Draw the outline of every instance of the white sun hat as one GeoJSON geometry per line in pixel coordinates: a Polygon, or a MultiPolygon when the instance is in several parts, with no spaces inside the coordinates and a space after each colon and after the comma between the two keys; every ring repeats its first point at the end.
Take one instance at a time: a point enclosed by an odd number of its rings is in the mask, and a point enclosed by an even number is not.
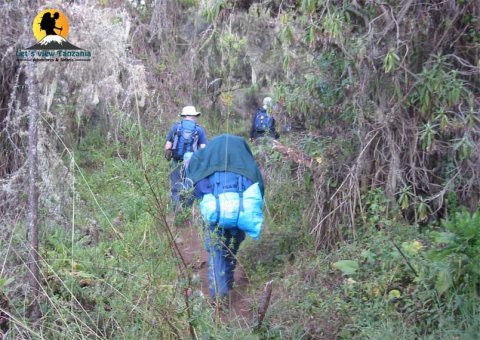
{"type": "Polygon", "coordinates": [[[194,106],[184,106],[180,115],[183,116],[196,116],[200,115],[200,112],[197,112],[194,106]]]}
{"type": "Polygon", "coordinates": [[[263,107],[266,111],[269,107],[273,109],[275,108],[275,104],[272,98],[270,97],[265,97],[263,100],[263,107]]]}

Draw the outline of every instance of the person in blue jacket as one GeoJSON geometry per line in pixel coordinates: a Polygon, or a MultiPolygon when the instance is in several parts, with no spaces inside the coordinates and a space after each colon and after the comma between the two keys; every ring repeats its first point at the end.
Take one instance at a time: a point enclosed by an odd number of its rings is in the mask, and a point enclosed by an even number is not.
{"type": "Polygon", "coordinates": [[[278,139],[279,135],[276,130],[275,125],[276,125],[276,121],[272,114],[275,109],[276,105],[271,97],[265,97],[263,100],[262,106],[257,109],[252,118],[251,129],[250,127],[249,136],[250,140],[252,141],[259,138],[266,137],[270,137],[274,139],[278,139]]]}
{"type": "MultiPolygon", "coordinates": [[[[212,183],[211,178],[217,174],[224,175],[228,173],[234,173],[242,176],[245,188],[254,183],[258,183],[263,197],[264,187],[263,178],[251,151],[244,138],[226,134],[213,138],[206,147],[193,154],[186,169],[186,177],[193,183],[195,195],[199,198],[206,194],[212,193],[212,183]]],[[[234,281],[234,273],[237,261],[236,255],[242,242],[245,238],[245,232],[236,227],[225,229],[213,223],[205,227],[206,231],[205,245],[209,255],[208,272],[210,295],[213,301],[224,299],[232,288],[234,281]]],[[[228,191],[230,186],[226,185],[224,191],[228,191]]]]}
{"type": "Polygon", "coordinates": [[[197,123],[197,118],[201,115],[193,106],[184,106],[180,115],[183,120],[174,124],[169,131],[166,138],[166,142],[164,147],[165,157],[171,164],[172,171],[170,175],[171,196],[177,210],[182,200],[180,193],[184,188],[183,181],[184,177],[182,164],[184,160],[184,156],[189,153],[194,152],[206,146],[207,142],[206,134],[204,128],[197,123]]]}

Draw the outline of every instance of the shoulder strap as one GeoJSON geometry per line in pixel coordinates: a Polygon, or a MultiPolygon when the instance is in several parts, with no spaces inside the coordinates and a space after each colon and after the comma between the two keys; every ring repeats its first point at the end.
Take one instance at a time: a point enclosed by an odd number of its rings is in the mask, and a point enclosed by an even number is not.
{"type": "Polygon", "coordinates": [[[199,135],[199,126],[195,121],[195,124],[193,130],[193,135],[196,136],[194,135],[199,135]]]}
{"type": "Polygon", "coordinates": [[[220,181],[220,177],[219,172],[215,172],[213,178],[212,192],[216,200],[216,218],[215,225],[217,225],[219,221],[221,212],[220,209],[219,190],[220,181]]]}
{"type": "Polygon", "coordinates": [[[239,203],[239,207],[237,217],[237,224],[241,212],[244,210],[243,201],[243,191],[245,190],[244,186],[245,186],[243,178],[243,176],[239,174],[238,177],[238,185],[239,203]]]}
{"type": "Polygon", "coordinates": [[[219,195],[225,192],[232,192],[232,190],[227,190],[235,188],[233,192],[237,192],[239,196],[239,207],[237,215],[237,223],[240,213],[244,210],[243,197],[243,193],[246,188],[246,182],[244,177],[240,174],[235,173],[235,180],[231,182],[227,180],[228,184],[223,178],[224,184],[222,185],[222,180],[221,176],[228,177],[228,173],[224,172],[215,172],[210,178],[210,183],[212,190],[212,194],[214,195],[216,204],[216,217],[215,224],[219,223],[221,215],[221,208],[219,195]]]}
{"type": "Polygon", "coordinates": [[[176,150],[178,146],[179,138],[181,133],[182,127],[182,122],[180,121],[181,122],[177,122],[175,126],[176,126],[176,130],[174,134],[173,141],[172,150],[176,150]]]}

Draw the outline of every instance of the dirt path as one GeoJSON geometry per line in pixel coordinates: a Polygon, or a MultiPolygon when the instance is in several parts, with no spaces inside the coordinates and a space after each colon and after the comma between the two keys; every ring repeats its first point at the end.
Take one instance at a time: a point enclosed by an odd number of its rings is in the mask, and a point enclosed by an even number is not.
{"type": "MultiPolygon", "coordinates": [[[[199,275],[201,282],[201,289],[203,294],[209,298],[208,269],[208,255],[202,240],[201,240],[195,227],[191,226],[183,226],[176,229],[177,240],[177,244],[188,266],[193,269],[194,275],[199,275]]],[[[232,290],[229,310],[224,312],[222,318],[225,321],[234,322],[237,326],[246,327],[252,322],[252,312],[250,307],[252,299],[248,291],[248,279],[241,265],[237,265],[234,276],[235,282],[234,289],[232,290]]]]}

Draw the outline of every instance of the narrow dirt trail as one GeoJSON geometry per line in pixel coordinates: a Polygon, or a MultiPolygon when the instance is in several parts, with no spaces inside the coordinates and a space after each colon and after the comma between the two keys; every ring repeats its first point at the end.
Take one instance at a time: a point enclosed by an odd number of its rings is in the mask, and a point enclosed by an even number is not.
{"type": "MultiPolygon", "coordinates": [[[[176,242],[187,264],[200,279],[200,288],[205,297],[209,297],[208,270],[208,255],[203,242],[200,237],[195,227],[187,223],[186,226],[176,227],[176,242]]],[[[230,305],[229,309],[222,312],[222,320],[234,323],[236,326],[247,327],[252,322],[253,316],[251,307],[252,297],[248,291],[249,282],[245,272],[239,263],[236,268],[234,277],[235,281],[234,287],[231,293],[230,305]]]]}

